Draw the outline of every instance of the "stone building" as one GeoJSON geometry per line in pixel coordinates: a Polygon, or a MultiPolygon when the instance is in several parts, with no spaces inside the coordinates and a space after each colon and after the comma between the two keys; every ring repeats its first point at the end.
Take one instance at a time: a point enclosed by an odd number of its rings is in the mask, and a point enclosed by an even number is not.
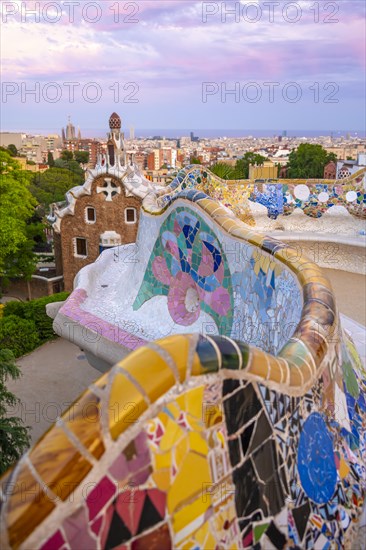
{"type": "Polygon", "coordinates": [[[152,190],[152,183],[143,176],[132,155],[127,154],[119,116],[114,112],[109,119],[110,130],[107,143],[107,152],[98,155],[96,166],[88,171],[85,183],[81,186],[75,187],[66,194],[66,202],[54,204],[49,218],[54,232],[54,245],[57,275],[63,276],[64,290],[72,291],[74,278],[81,268],[95,261],[104,249],[135,242],[138,228],[139,214],[142,199],[152,190]]]}

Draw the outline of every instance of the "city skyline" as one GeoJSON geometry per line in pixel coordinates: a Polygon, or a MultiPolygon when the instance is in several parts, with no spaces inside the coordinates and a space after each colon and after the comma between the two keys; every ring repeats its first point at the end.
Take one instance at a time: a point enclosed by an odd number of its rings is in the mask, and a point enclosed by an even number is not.
{"type": "Polygon", "coordinates": [[[140,129],[164,128],[168,131],[182,128],[211,131],[220,128],[228,130],[277,128],[289,131],[337,131],[340,127],[346,132],[363,132],[362,122],[365,118],[364,92],[365,28],[363,24],[365,5],[357,0],[326,3],[292,2],[258,2],[226,2],[168,1],[151,2],[92,2],[97,8],[86,10],[76,6],[72,14],[62,2],[39,2],[38,12],[35,2],[2,2],[2,129],[7,131],[38,130],[49,132],[62,127],[67,113],[85,130],[103,129],[105,113],[120,111],[126,129],[133,125],[137,136],[140,129]]]}

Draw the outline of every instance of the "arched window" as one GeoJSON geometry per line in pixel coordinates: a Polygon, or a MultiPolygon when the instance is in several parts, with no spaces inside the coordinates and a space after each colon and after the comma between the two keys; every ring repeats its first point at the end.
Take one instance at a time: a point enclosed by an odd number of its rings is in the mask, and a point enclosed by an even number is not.
{"type": "Polygon", "coordinates": [[[135,208],[130,207],[125,209],[125,223],[128,224],[132,224],[136,223],[137,219],[137,213],[135,208]]]}

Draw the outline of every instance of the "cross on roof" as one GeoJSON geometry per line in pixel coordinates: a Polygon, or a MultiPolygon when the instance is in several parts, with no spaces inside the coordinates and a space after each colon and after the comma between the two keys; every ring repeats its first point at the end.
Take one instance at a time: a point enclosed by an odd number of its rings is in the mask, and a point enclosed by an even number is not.
{"type": "Polygon", "coordinates": [[[106,196],[106,200],[107,202],[111,202],[113,198],[117,193],[120,194],[121,192],[120,186],[119,186],[114,183],[112,183],[112,179],[110,178],[104,178],[105,183],[102,187],[98,186],[97,187],[97,193],[102,193],[106,196]]]}

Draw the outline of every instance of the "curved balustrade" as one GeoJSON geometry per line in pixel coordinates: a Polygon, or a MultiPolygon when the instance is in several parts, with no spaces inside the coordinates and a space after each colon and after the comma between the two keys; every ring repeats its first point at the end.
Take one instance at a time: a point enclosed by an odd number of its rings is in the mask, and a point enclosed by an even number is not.
{"type": "Polygon", "coordinates": [[[2,547],[49,550],[113,548],[136,550],[143,548],[325,548],[336,545],[355,548],[366,488],[365,471],[366,374],[352,340],[342,332],[332,288],[320,268],[283,243],[252,231],[229,211],[197,189],[186,189],[169,198],[146,198],[137,243],[135,265],[115,261],[113,250],[102,254],[100,261],[80,271],[74,292],[54,320],[56,331],[62,322],[79,324],[85,335],[99,336],[97,347],[105,344],[106,354],[114,344],[135,350],[92,385],[2,480],[0,522],[2,547]],[[146,325],[131,343],[127,329],[116,343],[112,325],[106,321],[115,303],[121,309],[120,294],[125,297],[123,314],[144,315],[146,325]],[[268,337],[260,349],[244,340],[243,329],[235,325],[237,311],[258,316],[257,331],[270,319],[268,337]],[[147,327],[160,318],[160,325],[182,333],[148,343],[147,327]],[[219,334],[192,335],[200,319],[210,316],[219,334]],[[247,256],[231,257],[235,243],[240,243],[247,256]],[[274,321],[281,327],[291,320],[291,333],[276,332],[274,321]],[[105,330],[98,335],[97,320],[105,330]]]}
{"type": "Polygon", "coordinates": [[[308,216],[317,218],[334,206],[341,206],[347,209],[349,213],[362,218],[366,218],[366,190],[365,181],[366,168],[361,169],[348,178],[336,180],[306,180],[294,179],[249,181],[251,180],[223,180],[204,167],[196,165],[190,165],[180,171],[171,184],[164,190],[160,191],[159,196],[163,195],[157,205],[161,206],[169,202],[177,192],[193,188],[204,191],[213,198],[224,202],[244,221],[254,226],[253,216],[249,205],[244,203],[248,200],[261,204],[267,208],[269,217],[277,218],[280,214],[289,215],[297,208],[301,210],[308,216]]]}

